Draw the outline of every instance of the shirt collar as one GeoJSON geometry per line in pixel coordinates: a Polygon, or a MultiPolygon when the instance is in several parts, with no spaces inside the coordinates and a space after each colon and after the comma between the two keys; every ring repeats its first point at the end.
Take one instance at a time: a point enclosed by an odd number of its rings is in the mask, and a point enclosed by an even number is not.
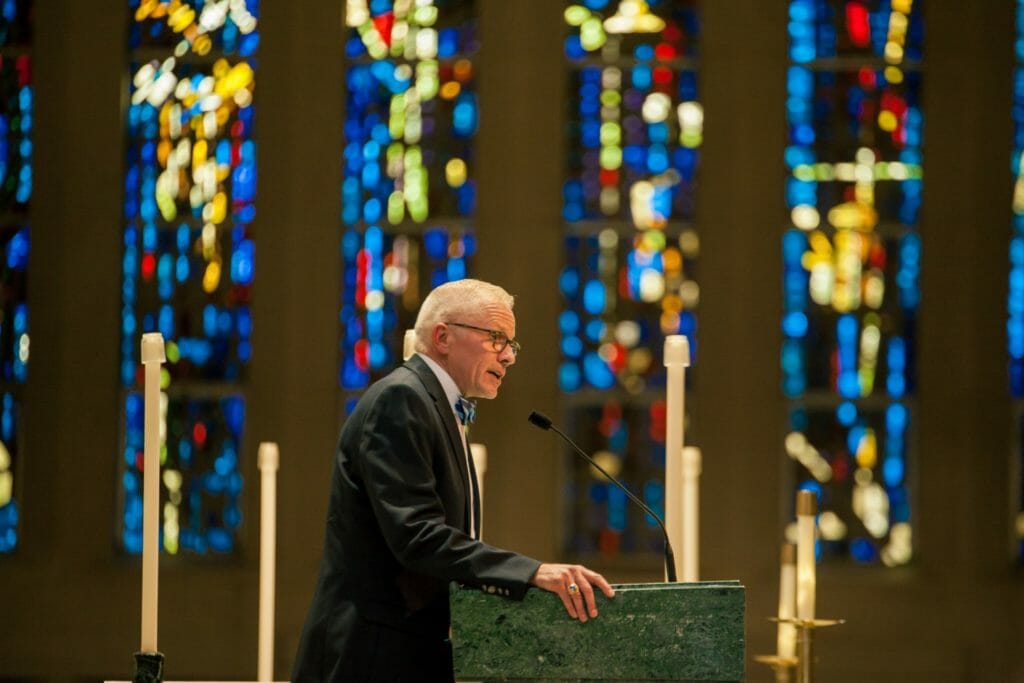
{"type": "Polygon", "coordinates": [[[455,415],[455,404],[461,396],[461,394],[454,380],[444,368],[434,360],[425,354],[416,353],[427,365],[433,372],[444,390],[449,406],[455,415]]]}

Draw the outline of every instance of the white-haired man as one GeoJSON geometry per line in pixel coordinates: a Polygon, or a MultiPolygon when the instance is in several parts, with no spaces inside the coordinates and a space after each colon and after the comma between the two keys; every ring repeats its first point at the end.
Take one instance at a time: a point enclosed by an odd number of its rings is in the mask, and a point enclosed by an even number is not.
{"type": "Polygon", "coordinates": [[[559,594],[570,617],[584,621],[597,615],[594,585],[610,598],[614,592],[603,576],[582,566],[546,563],[479,542],[480,507],[473,467],[459,423],[472,418],[469,397],[494,398],[518,354],[512,296],[498,286],[477,280],[462,280],[437,287],[424,301],[415,324],[416,355],[366,391],[341,431],[332,479],[324,553],[319,580],[296,658],[292,681],[453,681],[448,583],[455,581],[513,599],[521,599],[531,585],[559,594]]]}

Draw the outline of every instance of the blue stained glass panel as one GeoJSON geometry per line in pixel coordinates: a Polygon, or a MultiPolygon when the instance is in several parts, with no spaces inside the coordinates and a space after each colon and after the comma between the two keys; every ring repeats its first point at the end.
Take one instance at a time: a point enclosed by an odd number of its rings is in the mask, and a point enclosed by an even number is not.
{"type": "MultiPolygon", "coordinates": [[[[655,441],[660,457],[631,460],[634,487],[663,502],[664,454],[664,405],[651,397],[664,395],[665,371],[662,356],[666,335],[686,335],[693,365],[697,360],[699,234],[695,226],[695,193],[703,133],[703,109],[698,97],[699,3],[693,0],[664,0],[630,4],[602,2],[564,3],[568,37],[564,44],[569,72],[567,172],[562,188],[565,264],[558,281],[563,303],[558,381],[574,432],[585,439],[596,411],[615,409],[625,416],[623,424],[650,421],[649,411],[660,411],[659,429],[622,430],[655,441]]],[[[642,553],[653,549],[643,520],[637,525],[632,519],[635,511],[621,506],[617,493],[590,482],[587,465],[573,463],[574,485],[566,492],[570,505],[568,551],[576,553],[642,553]]],[[[612,438],[604,447],[619,459],[635,457],[612,438]]],[[[687,383],[693,386],[694,372],[687,372],[687,383]]]]}
{"type": "Polygon", "coordinates": [[[698,296],[696,283],[698,248],[695,234],[687,229],[673,245],[661,251],[645,250],[642,238],[629,239],[618,235],[614,230],[607,230],[597,235],[569,236],[564,240],[566,260],[560,279],[564,310],[562,319],[575,321],[571,327],[561,326],[564,383],[560,381],[560,389],[567,394],[586,389],[608,389],[616,386],[629,394],[639,396],[649,390],[664,392],[665,375],[662,356],[665,335],[680,334],[687,336],[692,364],[698,357],[696,305],[698,296]],[[665,295],[663,282],[675,288],[677,295],[665,295]],[[564,368],[576,366],[572,373],[564,368]]]}
{"type": "Polygon", "coordinates": [[[0,308],[2,314],[0,321],[0,384],[23,384],[27,379],[29,356],[29,313],[27,291],[29,232],[28,227],[9,227],[0,229],[0,247],[6,258],[0,269],[0,308]]]}
{"type": "Polygon", "coordinates": [[[342,341],[339,383],[343,390],[353,392],[363,390],[399,363],[405,331],[412,328],[422,299],[436,286],[465,276],[464,264],[475,254],[476,244],[471,234],[447,230],[441,227],[430,227],[421,235],[403,235],[373,227],[365,232],[345,231],[342,240],[343,284],[341,313],[342,341]],[[462,265],[452,278],[453,263],[462,265]]]}
{"type": "MultiPolygon", "coordinates": [[[[227,554],[235,549],[241,524],[243,477],[239,468],[246,401],[240,396],[229,396],[218,399],[170,399],[162,417],[166,425],[166,437],[161,465],[160,502],[161,514],[160,549],[172,554],[187,551],[197,554],[227,554]]],[[[125,551],[133,554],[142,552],[142,496],[144,472],[144,410],[142,393],[131,392],[125,398],[126,442],[122,457],[121,487],[123,496],[120,542],[125,551]]]]}
{"type": "Polygon", "coordinates": [[[136,517],[139,467],[132,450],[141,447],[141,408],[137,405],[145,374],[139,358],[141,334],[162,333],[167,361],[162,367],[166,405],[162,421],[174,419],[197,430],[190,442],[167,423],[168,438],[177,433],[177,489],[162,481],[172,504],[163,506],[162,547],[169,552],[232,552],[237,540],[241,483],[238,465],[244,422],[244,387],[252,352],[252,293],[256,270],[256,242],[253,227],[257,179],[254,94],[259,3],[254,0],[230,3],[196,2],[192,4],[128,1],[133,14],[129,31],[130,69],[129,102],[126,111],[127,144],[124,183],[120,381],[125,394],[126,432],[121,481],[124,505],[119,541],[130,554],[142,549],[136,517]],[[220,425],[203,469],[190,469],[190,457],[204,452],[203,431],[220,425]],[[229,496],[215,515],[204,502],[209,495],[229,496]],[[231,400],[218,398],[227,392],[237,396],[231,400]],[[174,516],[188,510],[188,519],[174,516]]]}
{"type": "Polygon", "coordinates": [[[413,325],[420,302],[429,290],[442,283],[469,275],[476,247],[471,225],[476,209],[476,195],[474,143],[480,117],[474,60],[479,48],[476,34],[475,3],[471,0],[437,0],[411,4],[385,1],[348,6],[346,52],[349,61],[345,86],[347,99],[344,137],[341,221],[342,225],[341,348],[339,385],[344,392],[358,392],[401,361],[403,333],[413,325]]]}
{"type": "Polygon", "coordinates": [[[0,305],[0,555],[14,552],[18,546],[20,530],[19,521],[22,505],[18,495],[21,466],[19,417],[22,388],[27,381],[30,345],[30,314],[28,292],[28,269],[31,238],[29,207],[33,189],[34,97],[31,53],[33,28],[31,0],[3,0],[0,4],[0,44],[5,50],[0,60],[0,217],[0,305]]]}
{"type": "Polygon", "coordinates": [[[576,338],[563,340],[564,360],[560,386],[564,392],[620,385],[634,395],[664,382],[660,356],[665,334],[686,334],[695,357],[699,288],[695,275],[700,240],[693,226],[695,184],[703,126],[703,110],[697,98],[695,59],[698,52],[699,21],[696,1],[642,2],[637,15],[622,12],[614,3],[605,7],[570,5],[565,14],[569,30],[570,92],[568,158],[568,176],[563,186],[563,217],[569,228],[562,290],[566,307],[591,322],[602,321],[601,334],[585,337],[594,353],[576,354],[576,338]],[[566,274],[583,278],[580,292],[565,290],[566,274]],[[579,363],[577,371],[566,369],[579,363]]]}
{"type": "Polygon", "coordinates": [[[130,49],[149,48],[175,48],[185,43],[187,49],[201,55],[238,55],[244,57],[252,56],[258,47],[259,34],[256,30],[259,14],[259,0],[244,0],[240,2],[214,2],[210,0],[195,0],[180,3],[169,0],[127,0],[134,20],[129,24],[128,45],[130,49]]]}
{"type": "Polygon", "coordinates": [[[790,0],[790,66],[786,75],[789,142],[783,157],[789,175],[784,189],[790,223],[782,238],[783,286],[781,389],[790,404],[790,423],[784,449],[793,462],[795,489],[813,486],[819,491],[821,548],[825,557],[845,557],[862,564],[903,565],[913,554],[910,484],[913,399],[916,375],[916,313],[920,298],[919,279],[921,240],[918,230],[923,180],[920,58],[923,50],[923,3],[913,3],[911,10],[886,2],[843,3],[830,0],[790,0]]]}
{"type": "MultiPolygon", "coordinates": [[[[656,512],[664,518],[665,404],[658,400],[646,406],[627,405],[615,400],[573,409],[568,427],[580,440],[580,445],[607,471],[640,496],[656,512]]],[[[564,494],[567,500],[579,502],[570,508],[570,536],[566,542],[573,553],[598,554],[609,557],[624,553],[662,553],[663,537],[657,522],[636,505],[627,501],[623,493],[591,466],[578,467],[579,458],[567,453],[565,463],[567,475],[564,494]]]]}
{"type": "Polygon", "coordinates": [[[796,489],[811,488],[819,494],[819,553],[826,557],[847,557],[860,564],[884,564],[890,566],[905,564],[911,557],[912,512],[908,479],[911,474],[909,462],[911,426],[909,409],[903,403],[892,403],[884,410],[873,408],[858,409],[851,403],[843,403],[833,410],[795,406],[790,410],[789,431],[785,444],[787,456],[799,465],[796,489]]]}
{"type": "MultiPolygon", "coordinates": [[[[1024,200],[1024,98],[1024,0],[1017,0],[1016,7],[1015,63],[1012,86],[1013,105],[1011,112],[1014,126],[1011,166],[1015,187],[1012,209],[1012,235],[1008,249],[1010,266],[1007,300],[1007,341],[1009,388],[1017,413],[1021,415],[1024,402],[1024,200]]],[[[1012,494],[1015,500],[1014,534],[1016,561],[1024,566],[1024,427],[1018,423],[1016,434],[1017,463],[1016,470],[1018,474],[1012,494]]]]}
{"type": "Polygon", "coordinates": [[[29,46],[32,41],[33,28],[32,15],[34,0],[0,0],[0,45],[7,46],[29,46]]]}
{"type": "Polygon", "coordinates": [[[0,394],[0,554],[13,552],[18,543],[20,506],[15,492],[17,469],[19,422],[19,414],[20,406],[14,393],[4,392],[0,394]]]}

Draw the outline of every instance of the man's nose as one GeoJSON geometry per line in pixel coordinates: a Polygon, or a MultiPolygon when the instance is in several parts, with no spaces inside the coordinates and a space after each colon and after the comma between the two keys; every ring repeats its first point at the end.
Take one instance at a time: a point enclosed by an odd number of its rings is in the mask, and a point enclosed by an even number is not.
{"type": "Polygon", "coordinates": [[[505,366],[513,365],[516,361],[516,354],[511,350],[511,345],[507,345],[499,354],[498,360],[505,366]]]}

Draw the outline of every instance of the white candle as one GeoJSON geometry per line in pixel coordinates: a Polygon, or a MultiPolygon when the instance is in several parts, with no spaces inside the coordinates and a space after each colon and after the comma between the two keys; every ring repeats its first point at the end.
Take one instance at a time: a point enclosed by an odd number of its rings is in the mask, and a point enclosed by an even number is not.
{"type": "Polygon", "coordinates": [[[407,360],[412,356],[415,351],[415,329],[410,329],[405,332],[403,340],[403,360],[407,360]]]}
{"type": "Polygon", "coordinates": [[[777,649],[777,655],[781,658],[794,658],[796,654],[796,625],[786,622],[793,619],[795,615],[796,585],[796,550],[794,545],[790,543],[783,543],[780,558],[780,580],[778,614],[777,649]]]}
{"type": "Polygon", "coordinates": [[[160,432],[160,382],[161,366],[165,361],[164,339],[160,333],[146,333],[141,338],[141,358],[145,371],[144,397],[143,557],[142,580],[141,652],[157,653],[159,530],[160,432]]]}
{"type": "Polygon", "coordinates": [[[683,543],[682,548],[682,569],[679,580],[686,582],[699,582],[699,480],[701,472],[701,451],[695,447],[684,447],[681,454],[683,487],[682,496],[682,510],[681,514],[683,543]]]}
{"type": "Polygon", "coordinates": [[[484,487],[484,481],[487,468],[487,451],[486,446],[480,443],[470,443],[470,452],[476,472],[479,500],[479,506],[481,513],[481,518],[479,523],[480,539],[482,539],[483,521],[484,487]]]}
{"type": "Polygon", "coordinates": [[[665,518],[666,530],[675,555],[675,568],[677,576],[682,574],[683,558],[679,551],[683,550],[682,507],[682,452],[684,440],[685,400],[685,369],[690,363],[688,341],[684,335],[668,335],[664,344],[664,364],[667,369],[666,392],[666,433],[665,518]]]}
{"type": "Polygon", "coordinates": [[[817,509],[817,499],[814,492],[803,490],[797,493],[796,503],[797,519],[796,584],[796,617],[801,620],[813,620],[815,616],[815,591],[816,573],[815,558],[815,528],[817,509]]]}
{"type": "Polygon", "coordinates": [[[262,442],[258,450],[258,467],[261,473],[260,567],[260,591],[258,625],[258,681],[263,682],[271,681],[273,676],[275,561],[276,531],[276,476],[279,464],[279,453],[277,444],[272,442],[262,442]]]}
{"type": "MultiPolygon", "coordinates": [[[[683,554],[682,539],[683,534],[681,498],[683,476],[682,471],[682,449],[674,451],[666,447],[665,502],[665,519],[666,531],[673,550],[677,578],[681,577],[682,573],[683,554]]],[[[666,424],[667,432],[670,427],[666,424]]]]}

